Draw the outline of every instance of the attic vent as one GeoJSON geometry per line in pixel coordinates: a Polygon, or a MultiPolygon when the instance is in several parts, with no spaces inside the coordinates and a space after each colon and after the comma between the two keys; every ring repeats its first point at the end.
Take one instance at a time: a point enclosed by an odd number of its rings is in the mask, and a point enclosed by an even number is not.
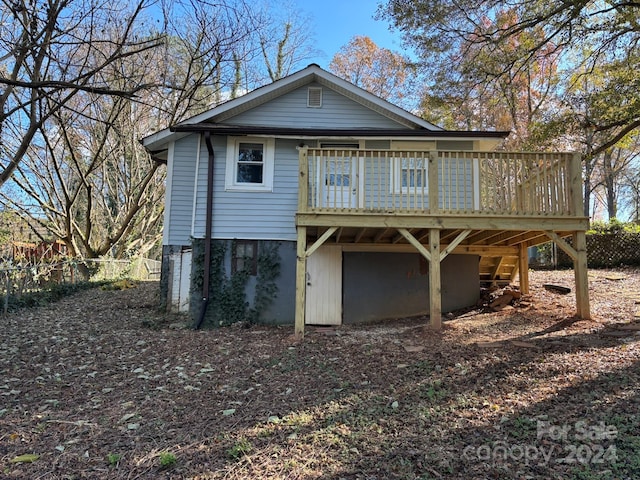
{"type": "Polygon", "coordinates": [[[308,107],[318,108],[322,106],[322,87],[308,87],[308,107]]]}

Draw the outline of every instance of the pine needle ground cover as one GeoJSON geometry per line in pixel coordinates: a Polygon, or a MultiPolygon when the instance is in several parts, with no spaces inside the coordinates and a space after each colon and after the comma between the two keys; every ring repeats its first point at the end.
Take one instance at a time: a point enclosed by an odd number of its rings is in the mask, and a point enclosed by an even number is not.
{"type": "Polygon", "coordinates": [[[573,319],[575,297],[544,289],[545,283],[573,287],[573,271],[531,272],[531,292],[496,311],[488,307],[491,299],[476,308],[448,315],[443,332],[425,331],[426,319],[401,319],[369,325],[324,329],[309,328],[303,342],[293,338],[293,327],[235,326],[215,330],[193,331],[184,327],[184,318],[157,311],[157,282],[119,290],[92,289],[72,294],[58,302],[9,313],[0,323],[0,477],[12,479],[129,479],[369,479],[490,478],[623,479],[640,478],[640,344],[640,270],[590,270],[590,285],[593,321],[573,319]]]}

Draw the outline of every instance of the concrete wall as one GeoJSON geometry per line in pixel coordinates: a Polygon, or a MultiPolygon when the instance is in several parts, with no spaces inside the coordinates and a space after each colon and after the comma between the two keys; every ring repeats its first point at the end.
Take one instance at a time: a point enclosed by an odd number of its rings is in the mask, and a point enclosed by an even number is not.
{"type": "MultiPolygon", "coordinates": [[[[279,272],[273,281],[275,288],[262,310],[258,312],[257,323],[268,324],[293,324],[295,316],[295,281],[296,247],[295,242],[262,240],[258,242],[258,272],[256,276],[251,275],[243,282],[238,282],[239,290],[234,290],[236,284],[232,282],[231,269],[233,240],[219,240],[212,240],[212,259],[210,287],[211,296],[204,323],[211,325],[216,319],[226,321],[232,318],[236,319],[239,312],[244,311],[247,315],[254,308],[258,285],[262,280],[260,255],[268,249],[275,251],[279,272]],[[223,250],[223,255],[218,255],[223,250]]],[[[195,319],[200,316],[202,294],[201,290],[203,271],[204,239],[193,239],[192,281],[190,314],[195,319]]]]}
{"type": "MultiPolygon", "coordinates": [[[[395,253],[343,252],[343,323],[360,323],[386,319],[427,314],[429,309],[429,297],[428,266],[418,253],[395,253]]],[[[468,255],[449,255],[442,263],[442,309],[446,312],[473,305],[479,300],[479,257],[468,255]]]]}

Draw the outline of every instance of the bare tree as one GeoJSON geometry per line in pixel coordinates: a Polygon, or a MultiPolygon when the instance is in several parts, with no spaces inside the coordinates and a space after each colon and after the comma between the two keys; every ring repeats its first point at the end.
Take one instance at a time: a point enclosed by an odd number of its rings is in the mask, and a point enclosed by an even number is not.
{"type": "Polygon", "coordinates": [[[154,48],[162,43],[162,35],[142,19],[151,6],[150,0],[141,0],[136,3],[113,1],[103,3],[67,0],[31,1],[1,0],[0,10],[0,186],[8,180],[21,162],[34,138],[47,119],[65,109],[68,102],[80,92],[88,92],[116,97],[131,98],[148,86],[144,81],[132,82],[123,88],[111,85],[102,73],[117,62],[154,48]]]}
{"type": "Polygon", "coordinates": [[[318,52],[313,45],[313,32],[310,19],[300,11],[294,8],[291,2],[272,2],[263,5],[262,14],[266,27],[259,29],[259,38],[260,50],[266,70],[271,81],[275,81],[292,73],[294,69],[301,67],[302,62],[315,56],[318,52]]]}
{"type": "Polygon", "coordinates": [[[242,48],[238,48],[236,67],[237,74],[234,91],[236,95],[282,78],[305,66],[307,61],[321,53],[314,47],[314,33],[311,20],[305,13],[295,7],[290,0],[263,0],[251,2],[251,17],[246,20],[251,22],[254,35],[247,39],[242,48]]]}
{"type": "MultiPolygon", "coordinates": [[[[230,0],[217,6],[200,4],[181,4],[176,15],[163,19],[164,37],[150,48],[113,60],[99,71],[104,90],[79,89],[72,97],[62,99],[60,92],[52,92],[38,102],[47,115],[40,121],[20,162],[15,165],[13,182],[18,188],[20,195],[11,195],[7,189],[0,190],[0,201],[7,207],[22,211],[29,220],[65,242],[72,254],[87,257],[96,257],[108,254],[116,257],[147,252],[157,244],[161,235],[164,189],[164,170],[160,159],[150,157],[137,140],[148,133],[205,110],[221,100],[234,83],[235,65],[243,46],[252,36],[250,11],[244,2],[230,0]],[[113,92],[135,91],[137,95],[109,95],[113,92]]],[[[110,55],[116,44],[82,45],[66,58],[69,66],[83,61],[87,68],[110,55]]],[[[112,21],[102,27],[117,37],[123,25],[112,21]]]]}

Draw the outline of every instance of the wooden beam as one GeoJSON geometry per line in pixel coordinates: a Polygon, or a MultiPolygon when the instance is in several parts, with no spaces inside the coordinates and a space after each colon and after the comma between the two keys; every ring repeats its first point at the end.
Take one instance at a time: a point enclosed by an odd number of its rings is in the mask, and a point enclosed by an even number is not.
{"type": "Polygon", "coordinates": [[[519,269],[520,291],[524,294],[529,294],[529,271],[528,252],[528,248],[524,245],[520,245],[519,258],[519,269]]]}
{"type": "Polygon", "coordinates": [[[574,261],[574,270],[576,289],[576,297],[577,317],[585,319],[591,319],[588,280],[587,252],[586,237],[584,230],[573,233],[573,242],[576,248],[577,257],[574,261]]]}
{"type": "Polygon", "coordinates": [[[343,227],[341,227],[337,230],[336,234],[336,238],[335,243],[339,243],[343,232],[343,227]]]}
{"type": "MultiPolygon", "coordinates": [[[[398,229],[398,231],[413,247],[417,249],[423,257],[425,257],[430,263],[432,260],[430,251],[425,248],[410,232],[403,228],[398,229]]],[[[439,249],[437,253],[439,260],[440,251],[439,253],[439,249]]],[[[439,230],[436,230],[438,233],[439,235],[439,230]]],[[[439,243],[439,236],[438,238],[438,245],[439,243]]]]}
{"type": "MultiPolygon", "coordinates": [[[[528,247],[536,246],[542,244],[550,242],[550,238],[542,231],[542,235],[531,239],[522,244],[528,247]]],[[[555,233],[561,238],[571,236],[574,232],[556,231],[555,233]]]]}
{"type": "MultiPolygon", "coordinates": [[[[441,231],[441,236],[440,240],[441,244],[449,243],[449,239],[452,238],[456,237],[460,232],[460,230],[454,229],[455,230],[450,230],[445,233],[444,231],[441,231]]],[[[422,241],[422,239],[428,237],[429,233],[428,229],[422,236],[418,237],[417,236],[418,240],[422,241]]]]}
{"type": "MultiPolygon", "coordinates": [[[[575,216],[584,216],[584,203],[583,196],[582,173],[582,158],[580,153],[575,153],[569,161],[570,162],[569,171],[570,176],[569,193],[571,200],[571,213],[575,216]]],[[[584,228],[585,232],[588,227],[584,228]]]]}
{"type": "Polygon", "coordinates": [[[298,212],[306,212],[308,209],[308,193],[309,189],[308,168],[308,147],[301,147],[299,150],[299,176],[298,199],[298,212]]]}
{"type": "Polygon", "coordinates": [[[552,231],[545,231],[544,233],[552,240],[575,262],[578,257],[578,252],[570,245],[565,241],[556,233],[552,231]]]}
{"type": "Polygon", "coordinates": [[[512,246],[492,246],[470,245],[466,245],[462,246],[458,246],[452,253],[457,254],[467,254],[478,255],[486,257],[493,257],[514,256],[518,256],[518,247],[512,246]]]}
{"type": "Polygon", "coordinates": [[[495,280],[497,278],[495,277],[499,275],[500,267],[501,269],[505,256],[500,256],[502,257],[499,257],[497,262],[491,272],[490,277],[491,280],[495,280]]]}
{"type": "Polygon", "coordinates": [[[381,228],[383,229],[378,229],[378,230],[373,239],[374,244],[375,243],[378,243],[383,236],[385,235],[388,230],[387,228],[381,228]]]}
{"type": "Polygon", "coordinates": [[[519,270],[519,262],[517,258],[511,270],[509,281],[512,282],[515,278],[516,274],[518,274],[519,270]]]}
{"type": "Polygon", "coordinates": [[[489,239],[485,240],[483,243],[487,244],[498,245],[513,245],[520,242],[517,240],[524,241],[527,239],[522,239],[522,236],[528,234],[528,231],[514,231],[498,232],[498,234],[493,236],[489,239]]]}
{"type": "Polygon", "coordinates": [[[428,229],[490,230],[500,234],[502,230],[526,231],[530,230],[577,231],[586,231],[588,227],[588,219],[580,217],[502,216],[476,215],[442,215],[420,214],[399,214],[377,213],[351,211],[343,213],[332,212],[296,213],[296,225],[312,227],[327,226],[367,228],[411,228],[415,230],[428,229]]]}
{"type": "Polygon", "coordinates": [[[487,231],[477,231],[467,239],[469,243],[484,245],[490,245],[493,243],[493,239],[508,232],[502,230],[491,230],[487,231]]]}
{"type": "Polygon", "coordinates": [[[429,251],[431,259],[429,265],[429,293],[430,315],[430,327],[436,330],[442,330],[441,287],[440,243],[440,231],[436,229],[431,229],[429,239],[429,251]]]}
{"type": "Polygon", "coordinates": [[[439,207],[439,200],[438,161],[437,152],[433,151],[429,153],[428,160],[427,177],[428,175],[428,190],[427,194],[429,203],[428,207],[430,214],[437,214],[439,207]]]}
{"type": "Polygon", "coordinates": [[[304,337],[306,300],[306,227],[297,227],[297,247],[296,270],[296,290],[295,313],[295,325],[294,330],[297,337],[304,337]]]}
{"type": "Polygon", "coordinates": [[[339,227],[331,227],[325,231],[320,238],[319,238],[306,250],[305,255],[307,257],[311,255],[331,237],[339,227]]]}
{"type": "Polygon", "coordinates": [[[538,244],[542,239],[548,239],[544,232],[538,231],[528,231],[515,236],[510,238],[508,241],[500,242],[499,245],[516,246],[518,249],[520,245],[524,245],[529,246],[528,244],[531,242],[538,244]]]}
{"type": "MultiPolygon", "coordinates": [[[[463,245],[455,248],[450,254],[476,255],[486,257],[503,257],[501,256],[517,257],[519,251],[518,247],[503,247],[481,246],[475,246],[463,245]]],[[[358,244],[342,242],[341,245],[344,251],[377,252],[391,252],[402,253],[415,251],[415,247],[410,244],[404,243],[400,244],[380,243],[376,244],[372,243],[360,243],[358,244]]],[[[441,248],[446,247],[446,245],[441,244],[441,248]]]]}
{"type": "Polygon", "coordinates": [[[443,261],[446,256],[450,254],[471,232],[473,230],[465,230],[459,234],[440,254],[440,261],[443,261]]]}
{"type": "Polygon", "coordinates": [[[476,231],[476,232],[468,236],[467,241],[471,244],[475,244],[483,242],[488,239],[496,236],[504,232],[498,231],[476,231]]]}
{"type": "MultiPolygon", "coordinates": [[[[394,236],[391,241],[392,244],[396,244],[401,240],[406,237],[403,236],[405,235],[399,234],[395,236],[394,236]]],[[[414,229],[410,228],[407,230],[413,237],[413,233],[414,229]]]]}
{"type": "Polygon", "coordinates": [[[357,233],[354,240],[354,243],[358,243],[361,239],[366,231],[366,228],[361,228],[357,233]]]}

